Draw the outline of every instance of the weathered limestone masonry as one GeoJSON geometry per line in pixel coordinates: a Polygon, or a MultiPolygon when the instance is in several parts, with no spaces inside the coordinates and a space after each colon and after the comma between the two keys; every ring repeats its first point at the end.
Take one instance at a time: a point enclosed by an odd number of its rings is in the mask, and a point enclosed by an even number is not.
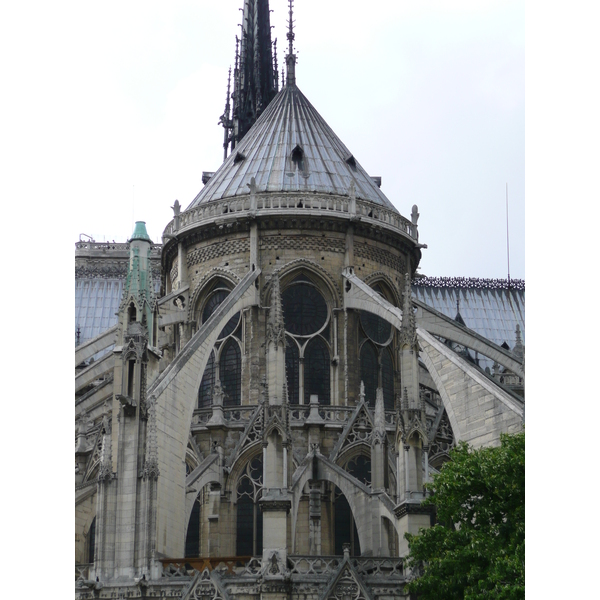
{"type": "Polygon", "coordinates": [[[424,246],[418,242],[418,208],[406,220],[380,190],[381,178],[370,177],[297,87],[291,9],[286,83],[278,93],[273,74],[248,69],[255,57],[269,65],[270,31],[267,0],[244,1],[244,39],[234,72],[233,115],[225,108],[225,160],[185,211],[175,201],[173,219],[164,230],[160,261],[160,294],[153,291],[152,262],[157,252],[140,221],[127,245],[128,259],[117,323],[77,347],[76,408],[76,589],[78,598],[152,598],[268,600],[375,599],[406,598],[403,559],[408,549],[403,535],[429,526],[434,516],[422,507],[427,481],[448,459],[448,450],[460,439],[478,446],[499,444],[500,434],[522,429],[525,402],[453,349],[456,343],[489,357],[519,379],[524,377],[522,343],[512,353],[412,298],[411,286],[424,246]]]}

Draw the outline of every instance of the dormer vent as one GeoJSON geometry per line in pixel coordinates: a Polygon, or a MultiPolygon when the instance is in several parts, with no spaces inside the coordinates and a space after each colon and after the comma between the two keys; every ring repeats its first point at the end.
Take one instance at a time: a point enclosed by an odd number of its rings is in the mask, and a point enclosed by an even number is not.
{"type": "Polygon", "coordinates": [[[371,178],[378,188],[381,188],[382,179],[381,176],[371,176],[371,178]]]}
{"type": "Polygon", "coordinates": [[[291,155],[291,159],[294,166],[300,171],[304,171],[305,169],[304,150],[297,144],[292,151],[291,155]]]}
{"type": "Polygon", "coordinates": [[[233,163],[236,164],[246,159],[246,156],[242,153],[238,151],[239,152],[236,152],[233,163]]]}
{"type": "Polygon", "coordinates": [[[349,155],[345,160],[346,163],[354,170],[356,170],[357,166],[356,160],[355,159],[353,155],[349,155]]]}
{"type": "Polygon", "coordinates": [[[202,174],[202,182],[205,186],[215,173],[216,172],[211,172],[203,171],[202,174]]]}

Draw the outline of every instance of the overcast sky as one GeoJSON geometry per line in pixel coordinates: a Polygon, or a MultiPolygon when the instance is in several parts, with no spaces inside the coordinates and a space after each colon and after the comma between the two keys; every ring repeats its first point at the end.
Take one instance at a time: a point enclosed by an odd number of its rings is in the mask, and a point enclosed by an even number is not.
{"type": "MultiPolygon", "coordinates": [[[[297,84],[369,174],[382,176],[382,190],[402,214],[409,217],[413,203],[420,207],[420,241],[426,244],[420,270],[423,274],[443,276],[507,277],[506,187],[508,183],[511,277],[524,278],[524,1],[439,0],[365,1],[295,0],[297,84]]],[[[26,137],[20,141],[23,153],[41,153],[41,190],[55,186],[69,218],[68,234],[74,244],[82,232],[98,240],[125,241],[133,229],[133,220],[145,220],[151,237],[157,242],[171,217],[175,198],[186,208],[201,188],[201,171],[214,171],[221,165],[223,131],[217,124],[224,107],[228,68],[233,62],[243,0],[174,0],[158,2],[144,1],[49,3],[33,14],[22,44],[36,70],[34,79],[21,72],[24,94],[16,101],[21,109],[44,99],[27,121],[33,138],[39,122],[50,133],[42,148],[26,137]]],[[[279,66],[285,64],[287,0],[271,0],[273,36],[279,38],[279,66]]]]}

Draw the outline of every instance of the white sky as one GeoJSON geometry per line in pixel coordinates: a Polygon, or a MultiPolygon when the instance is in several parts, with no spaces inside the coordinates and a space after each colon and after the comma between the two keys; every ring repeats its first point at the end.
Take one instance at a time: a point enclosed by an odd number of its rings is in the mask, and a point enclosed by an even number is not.
{"type": "MultiPolygon", "coordinates": [[[[405,217],[414,203],[420,207],[420,242],[427,244],[420,270],[427,275],[507,277],[506,187],[508,183],[511,276],[524,278],[524,2],[412,0],[403,2],[295,0],[297,84],[367,171],[383,178],[382,190],[405,217]]],[[[233,60],[242,0],[110,2],[47,3],[32,16],[23,50],[30,53],[35,77],[22,73],[25,97],[18,99],[21,108],[41,95],[46,101],[29,122],[32,137],[39,126],[49,131],[43,162],[49,179],[59,186],[62,203],[72,211],[68,232],[73,244],[83,232],[97,239],[125,241],[133,229],[133,220],[145,220],[150,235],[156,242],[171,217],[175,198],[186,208],[201,188],[201,172],[215,170],[221,165],[223,131],[217,124],[225,103],[227,71],[233,60]]],[[[280,68],[285,63],[287,0],[271,0],[273,36],[278,38],[280,68]]]]}

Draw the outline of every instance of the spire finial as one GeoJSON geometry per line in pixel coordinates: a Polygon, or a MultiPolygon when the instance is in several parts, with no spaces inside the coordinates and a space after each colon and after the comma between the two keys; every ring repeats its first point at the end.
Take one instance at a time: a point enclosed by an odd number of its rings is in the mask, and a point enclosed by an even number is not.
{"type": "Polygon", "coordinates": [[[231,65],[229,68],[227,88],[226,101],[223,115],[220,118],[219,122],[224,128],[224,141],[223,145],[224,151],[224,161],[227,157],[227,151],[230,140],[230,130],[232,129],[230,96],[231,88],[231,65]]]}
{"type": "Polygon", "coordinates": [[[288,0],[289,4],[289,17],[287,38],[289,43],[288,54],[286,57],[287,73],[287,85],[295,85],[295,67],[296,57],[293,50],[293,43],[295,36],[293,29],[293,0],[288,0]]]}

